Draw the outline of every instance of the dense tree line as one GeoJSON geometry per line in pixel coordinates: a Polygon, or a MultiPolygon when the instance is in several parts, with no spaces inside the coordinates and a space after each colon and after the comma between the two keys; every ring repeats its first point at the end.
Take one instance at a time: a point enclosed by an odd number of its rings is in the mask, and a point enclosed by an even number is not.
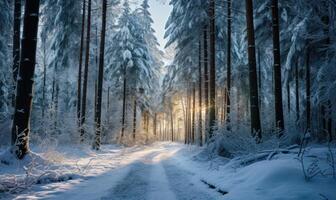
{"type": "Polygon", "coordinates": [[[159,140],[169,140],[201,145],[213,142],[223,133],[233,134],[242,130],[250,133],[257,143],[274,136],[280,139],[300,137],[295,133],[304,133],[319,141],[333,140],[335,136],[335,75],[336,4],[330,0],[310,1],[298,0],[280,1],[248,0],[244,1],[220,0],[196,1],[171,0],[172,11],[166,24],[166,51],[173,49],[174,59],[163,68],[163,55],[153,29],[148,0],[143,0],[140,5],[130,6],[129,1],[107,0],[85,0],[81,1],[51,0],[12,1],[4,0],[0,2],[0,51],[0,124],[12,121],[11,140],[18,158],[22,158],[29,150],[29,139],[49,138],[70,142],[92,143],[93,148],[98,150],[101,144],[114,141],[135,143],[140,141],[159,140]]]}
{"type": "Polygon", "coordinates": [[[234,1],[191,1],[171,0],[173,8],[167,24],[166,36],[168,40],[167,46],[175,45],[176,52],[173,64],[169,68],[163,84],[166,98],[176,102],[174,97],[183,95],[181,103],[176,106],[183,109],[182,113],[187,128],[197,126],[198,132],[194,135],[193,129],[185,128],[185,143],[195,143],[192,138],[197,137],[201,144],[214,136],[211,130],[216,129],[218,133],[237,131],[242,128],[250,132],[257,142],[262,142],[263,137],[269,138],[275,135],[281,139],[287,137],[296,137],[296,133],[309,132],[312,138],[320,140],[332,140],[335,129],[334,111],[336,106],[332,104],[334,97],[335,81],[330,79],[326,73],[331,74],[336,72],[329,65],[334,62],[332,58],[335,54],[334,47],[334,21],[335,3],[328,1],[316,1],[312,2],[302,1],[256,1],[248,0],[240,2],[234,1]],[[198,110],[193,106],[194,96],[193,91],[194,83],[198,83],[198,110]],[[198,122],[193,121],[194,112],[198,112],[198,122]],[[212,108],[215,104],[215,121],[212,108]],[[213,62],[215,62],[215,71],[213,71],[213,62]],[[215,40],[211,37],[215,32],[215,40]],[[215,88],[215,98],[212,96],[215,88]],[[323,86],[322,82],[329,84],[323,86]]]}

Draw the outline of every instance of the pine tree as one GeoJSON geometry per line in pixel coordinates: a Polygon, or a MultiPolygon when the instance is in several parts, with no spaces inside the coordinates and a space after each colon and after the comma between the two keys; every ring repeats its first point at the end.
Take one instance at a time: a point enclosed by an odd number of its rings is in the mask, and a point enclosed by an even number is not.
{"type": "Polygon", "coordinates": [[[81,104],[82,102],[81,109],[81,124],[80,122],[81,128],[80,134],[81,138],[81,142],[85,141],[84,140],[85,130],[83,126],[85,125],[86,115],[87,92],[88,72],[90,57],[90,47],[91,27],[91,0],[88,0],[88,8],[87,27],[86,46],[85,62],[83,80],[83,90],[82,99],[81,104]]]}
{"type": "Polygon", "coordinates": [[[209,16],[210,20],[209,27],[210,31],[209,42],[209,50],[210,54],[209,59],[209,91],[209,129],[209,138],[212,138],[214,133],[213,132],[214,127],[216,124],[216,113],[215,109],[216,103],[216,38],[215,33],[216,35],[215,22],[215,0],[210,0],[209,11],[209,16]]]}
{"type": "Polygon", "coordinates": [[[276,126],[281,135],[278,136],[281,136],[284,129],[284,124],[282,96],[282,87],[281,70],[280,43],[279,22],[278,0],[272,0],[272,11],[273,33],[273,44],[274,66],[274,88],[275,110],[275,118],[276,126]]]}
{"type": "Polygon", "coordinates": [[[17,86],[16,103],[13,122],[13,126],[12,130],[14,135],[17,135],[17,139],[15,145],[16,146],[15,153],[19,159],[23,159],[25,155],[29,152],[29,144],[30,122],[30,116],[32,107],[33,93],[34,76],[36,56],[37,37],[38,29],[39,12],[40,0],[30,0],[25,3],[24,23],[23,30],[23,35],[21,43],[22,45],[21,51],[19,77],[18,76],[17,86]]]}
{"type": "MultiPolygon", "coordinates": [[[[14,25],[13,30],[14,28],[13,41],[13,79],[14,83],[13,84],[13,88],[12,105],[15,106],[15,93],[17,76],[19,68],[20,60],[20,47],[21,21],[21,0],[15,0],[14,3],[14,25]]],[[[13,142],[15,142],[15,138],[16,140],[15,136],[12,141],[13,142]]]]}
{"type": "Polygon", "coordinates": [[[79,59],[78,75],[77,86],[77,116],[79,128],[80,131],[81,123],[81,108],[82,82],[82,66],[84,47],[84,43],[85,25],[86,7],[86,0],[83,0],[82,16],[82,22],[81,33],[79,59]]]}
{"type": "Polygon", "coordinates": [[[253,10],[253,1],[251,0],[246,0],[246,18],[247,30],[248,46],[248,50],[249,72],[250,94],[250,106],[251,112],[250,110],[251,118],[251,129],[252,135],[256,137],[257,142],[260,142],[261,138],[261,128],[260,119],[259,104],[259,100],[257,80],[256,64],[255,45],[254,27],[253,10]]]}
{"type": "Polygon", "coordinates": [[[231,26],[232,22],[232,18],[231,14],[232,4],[231,0],[228,0],[227,3],[227,39],[228,37],[227,46],[227,52],[228,50],[227,57],[227,96],[226,94],[227,99],[226,102],[227,112],[226,116],[227,116],[226,120],[227,124],[227,129],[230,130],[230,109],[231,103],[230,105],[231,89],[231,56],[232,48],[231,50],[232,43],[232,39],[231,37],[232,33],[232,28],[231,26]]]}
{"type": "Polygon", "coordinates": [[[99,61],[98,83],[97,98],[96,119],[95,124],[96,122],[96,130],[95,141],[93,145],[94,148],[98,150],[100,148],[101,138],[101,117],[102,97],[103,86],[104,66],[105,45],[106,25],[106,16],[107,4],[107,0],[102,0],[102,25],[100,46],[99,61]]]}

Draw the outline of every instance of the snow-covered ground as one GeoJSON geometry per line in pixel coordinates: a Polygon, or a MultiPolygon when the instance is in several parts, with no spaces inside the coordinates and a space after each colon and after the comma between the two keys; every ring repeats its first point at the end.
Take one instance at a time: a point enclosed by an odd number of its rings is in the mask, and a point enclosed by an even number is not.
{"type": "Polygon", "coordinates": [[[175,143],[164,143],[160,142],[147,146],[141,146],[126,148],[111,145],[103,147],[100,152],[94,152],[87,148],[62,146],[43,154],[41,149],[32,149],[36,153],[22,163],[0,164],[0,183],[10,183],[14,180],[25,180],[25,177],[34,177],[40,181],[28,185],[28,190],[15,187],[11,188],[12,192],[0,193],[0,199],[74,199],[84,200],[88,199],[139,200],[193,200],[219,199],[228,200],[301,200],[336,199],[336,180],[332,178],[332,171],[327,159],[328,149],[324,147],[315,147],[305,153],[304,166],[307,171],[315,166],[323,172],[327,177],[318,174],[309,181],[305,181],[301,163],[294,153],[297,149],[284,153],[265,152],[252,156],[248,155],[231,160],[212,156],[204,149],[193,146],[187,146],[175,143]]]}

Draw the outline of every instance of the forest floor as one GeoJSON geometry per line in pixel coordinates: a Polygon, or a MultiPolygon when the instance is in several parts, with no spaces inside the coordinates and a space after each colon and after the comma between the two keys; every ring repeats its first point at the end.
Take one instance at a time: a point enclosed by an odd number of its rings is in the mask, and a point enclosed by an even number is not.
{"type": "MultiPolygon", "coordinates": [[[[233,159],[228,159],[210,155],[208,151],[202,148],[174,143],[161,142],[150,145],[125,148],[114,145],[103,146],[101,151],[97,152],[77,146],[73,147],[67,146],[56,147],[53,151],[47,151],[37,148],[33,149],[36,154],[22,163],[0,163],[0,199],[55,199],[88,200],[92,199],[121,200],[205,200],[209,199],[238,200],[287,200],[301,200],[336,199],[336,180],[329,176],[315,175],[310,181],[305,181],[301,163],[293,153],[268,153],[266,157],[262,154],[245,156],[233,159]],[[9,191],[1,192],[1,184],[9,184],[16,180],[16,185],[11,186],[9,191]]],[[[316,172],[331,173],[328,163],[328,149],[324,147],[315,147],[307,151],[304,163],[308,173],[315,167],[316,172]]]]}

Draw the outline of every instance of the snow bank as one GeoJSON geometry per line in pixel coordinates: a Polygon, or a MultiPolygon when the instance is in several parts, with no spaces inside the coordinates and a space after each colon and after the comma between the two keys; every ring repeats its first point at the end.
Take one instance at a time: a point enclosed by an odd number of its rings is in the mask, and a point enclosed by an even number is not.
{"type": "Polygon", "coordinates": [[[43,184],[55,182],[60,182],[69,180],[81,177],[76,170],[72,167],[63,165],[62,163],[57,163],[53,157],[56,156],[50,156],[51,152],[39,153],[29,152],[22,160],[18,160],[13,152],[8,148],[0,152],[0,193],[4,192],[17,193],[21,192],[26,189],[27,189],[36,184],[43,184]],[[47,154],[47,158],[43,156],[47,154]]]}
{"type": "MultiPolygon", "coordinates": [[[[284,149],[264,151],[258,153],[240,156],[230,159],[207,154],[207,148],[200,149],[196,147],[193,146],[185,148],[178,152],[174,158],[178,161],[179,165],[186,170],[193,170],[193,173],[197,174],[199,180],[218,191],[224,191],[223,199],[234,200],[303,200],[336,199],[336,181],[335,177],[333,178],[330,160],[330,150],[326,147],[312,147],[307,149],[303,157],[303,164],[297,155],[299,149],[294,147],[287,151],[284,149]],[[306,173],[312,173],[311,169],[314,167],[321,172],[308,181],[305,178],[303,171],[302,164],[305,166],[306,173]]],[[[336,148],[332,148],[333,155],[336,155],[336,148]]]]}

